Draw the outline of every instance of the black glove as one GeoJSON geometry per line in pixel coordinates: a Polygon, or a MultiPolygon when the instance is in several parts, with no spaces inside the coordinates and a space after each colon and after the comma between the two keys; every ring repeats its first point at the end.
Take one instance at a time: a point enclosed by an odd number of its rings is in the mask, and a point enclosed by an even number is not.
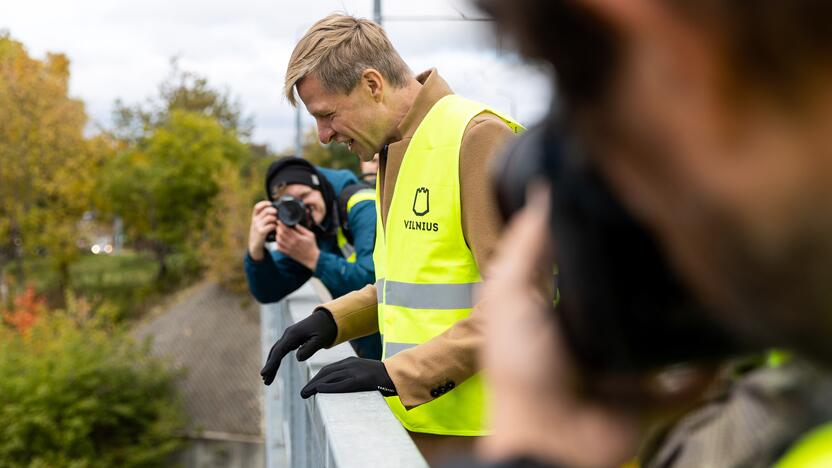
{"type": "Polygon", "coordinates": [[[266,386],[273,382],[282,359],[291,351],[297,349],[297,359],[302,362],[312,356],[315,352],[332,344],[337,336],[337,327],[329,311],[322,309],[317,309],[307,318],[287,328],[280,339],[274,344],[270,351],[265,365],[260,373],[266,386]]]}
{"type": "Polygon", "coordinates": [[[318,373],[301,391],[301,397],[306,399],[317,393],[346,393],[379,390],[383,396],[393,396],[397,394],[396,390],[383,362],[375,360],[351,357],[323,367],[318,373]]]}

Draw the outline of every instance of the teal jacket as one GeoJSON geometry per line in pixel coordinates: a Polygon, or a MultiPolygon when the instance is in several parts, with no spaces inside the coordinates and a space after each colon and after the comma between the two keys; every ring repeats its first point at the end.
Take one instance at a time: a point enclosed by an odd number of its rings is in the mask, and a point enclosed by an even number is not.
{"type": "MultiPolygon", "coordinates": [[[[300,287],[312,276],[319,278],[335,298],[361,288],[376,281],[372,256],[375,241],[376,221],[376,209],[374,200],[358,202],[349,212],[347,224],[352,235],[357,258],[355,263],[348,262],[341,252],[334,237],[317,239],[320,255],[314,272],[289,257],[279,252],[269,252],[262,261],[256,262],[246,253],[244,263],[248,284],[252,294],[260,303],[277,302],[300,287]]],[[[348,170],[334,170],[317,167],[318,171],[330,182],[338,198],[346,187],[359,182],[356,176],[348,170]]],[[[328,213],[327,219],[332,220],[328,213]]]]}

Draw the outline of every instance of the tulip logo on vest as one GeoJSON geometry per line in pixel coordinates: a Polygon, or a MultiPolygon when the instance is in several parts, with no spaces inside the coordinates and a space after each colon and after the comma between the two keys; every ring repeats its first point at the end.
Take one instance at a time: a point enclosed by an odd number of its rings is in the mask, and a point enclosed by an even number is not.
{"type": "MultiPolygon", "coordinates": [[[[412,210],[415,215],[419,217],[422,217],[428,214],[430,210],[429,189],[425,187],[418,187],[415,192],[412,210]]],[[[406,229],[418,231],[428,231],[437,232],[439,227],[437,222],[408,220],[404,220],[404,224],[406,229]]]]}

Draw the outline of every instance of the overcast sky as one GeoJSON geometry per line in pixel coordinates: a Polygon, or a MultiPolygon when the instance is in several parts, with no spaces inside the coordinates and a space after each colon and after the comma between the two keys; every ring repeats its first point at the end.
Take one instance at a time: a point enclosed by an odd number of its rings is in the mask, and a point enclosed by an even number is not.
{"type": "MultiPolygon", "coordinates": [[[[0,29],[6,29],[37,58],[43,58],[46,52],[63,52],[71,59],[71,95],[84,100],[93,123],[108,127],[114,100],[120,98],[127,103],[136,103],[155,95],[159,83],[169,74],[171,57],[179,57],[180,67],[206,76],[214,87],[227,87],[241,102],[245,112],[253,116],[256,127],[253,140],[279,150],[293,146],[294,112],[281,93],[286,64],[295,43],[316,20],[336,10],[372,18],[372,0],[241,0],[231,1],[193,0],[0,0],[0,29]]],[[[394,44],[415,73],[435,66],[458,94],[488,103],[501,111],[512,112],[525,125],[540,119],[549,101],[543,73],[519,61],[513,54],[500,50],[486,22],[393,21],[393,17],[479,15],[467,0],[421,0],[417,2],[383,0],[385,27],[394,44]]],[[[304,126],[314,126],[314,121],[304,112],[304,126]]]]}

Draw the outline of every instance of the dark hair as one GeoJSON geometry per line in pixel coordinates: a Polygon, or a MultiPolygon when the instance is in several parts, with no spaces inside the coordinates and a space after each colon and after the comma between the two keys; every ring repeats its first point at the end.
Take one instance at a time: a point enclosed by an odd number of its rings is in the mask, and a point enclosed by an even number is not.
{"type": "Polygon", "coordinates": [[[596,16],[572,3],[559,0],[517,0],[509,2],[498,0],[479,0],[480,7],[497,19],[498,32],[516,39],[520,52],[529,58],[548,62],[553,65],[560,99],[570,108],[591,104],[603,95],[616,64],[617,43],[614,31],[602,23],[596,16]]]}
{"type": "MultiPolygon", "coordinates": [[[[713,37],[729,72],[728,80],[733,83],[732,90],[762,90],[777,96],[805,91],[798,85],[819,77],[817,72],[832,65],[832,28],[828,24],[832,14],[832,2],[825,0],[765,0],[747,1],[725,0],[654,0],[664,3],[683,18],[713,37]]],[[[610,79],[614,74],[619,56],[619,42],[615,29],[577,2],[560,0],[478,0],[479,6],[497,19],[498,30],[516,39],[521,52],[529,58],[545,60],[554,66],[559,96],[568,107],[576,108],[604,97],[610,79]]]]}

